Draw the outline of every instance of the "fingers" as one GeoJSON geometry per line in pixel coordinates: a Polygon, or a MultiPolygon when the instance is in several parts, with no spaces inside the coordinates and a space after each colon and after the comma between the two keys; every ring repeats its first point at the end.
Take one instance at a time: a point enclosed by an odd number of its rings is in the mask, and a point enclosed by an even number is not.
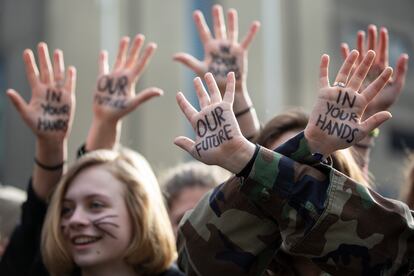
{"type": "Polygon", "coordinates": [[[221,39],[225,39],[227,38],[226,33],[224,20],[223,9],[221,5],[214,5],[212,8],[213,25],[214,27],[215,38],[221,40],[221,39]]]}
{"type": "Polygon", "coordinates": [[[363,91],[361,93],[365,98],[368,103],[378,94],[387,83],[392,75],[392,71],[393,71],[391,67],[387,67],[375,81],[373,82],[363,91]]]}
{"type": "Polygon", "coordinates": [[[145,38],[142,34],[137,34],[139,35],[136,35],[133,42],[132,47],[128,56],[126,63],[126,67],[128,68],[132,67],[135,63],[139,55],[140,50],[144,42],[145,38]]]}
{"type": "Polygon", "coordinates": [[[133,79],[134,79],[138,78],[146,67],[154,53],[157,47],[157,46],[155,43],[151,42],[146,47],[142,55],[139,59],[136,66],[135,67],[133,73],[133,79]]]}
{"type": "Polygon", "coordinates": [[[359,52],[358,63],[360,63],[364,57],[366,51],[365,48],[365,32],[361,30],[359,32],[358,30],[357,37],[356,48],[358,51],[359,52]]]}
{"type": "Polygon", "coordinates": [[[382,111],[373,115],[363,122],[362,121],[361,127],[364,133],[369,133],[373,130],[378,127],[386,121],[392,117],[391,113],[387,111],[382,111]]]}
{"type": "Polygon", "coordinates": [[[363,81],[365,78],[369,70],[370,69],[375,58],[375,52],[371,50],[369,50],[365,56],[363,60],[357,68],[353,75],[352,76],[349,82],[348,87],[355,91],[359,91],[363,81]]]}
{"type": "Polygon", "coordinates": [[[53,66],[54,78],[56,82],[60,85],[63,85],[64,75],[64,64],[63,53],[61,50],[57,49],[58,50],[55,50],[53,57],[53,66]]]}
{"type": "Polygon", "coordinates": [[[25,111],[27,107],[27,105],[25,101],[16,91],[12,89],[8,89],[7,92],[7,94],[9,98],[15,107],[16,109],[22,117],[23,119],[25,116],[25,111]]]}
{"type": "Polygon", "coordinates": [[[389,49],[388,42],[389,40],[388,33],[387,29],[385,27],[381,27],[380,31],[380,35],[378,48],[377,52],[378,54],[377,59],[380,65],[384,67],[387,67],[389,63],[388,62],[389,59],[388,54],[388,47],[389,49]]]}
{"type": "Polygon", "coordinates": [[[226,87],[225,93],[223,97],[223,101],[227,102],[231,105],[229,106],[233,106],[235,90],[235,82],[236,84],[235,76],[234,72],[231,72],[227,74],[226,87]]]}
{"type": "Polygon", "coordinates": [[[358,57],[358,51],[354,50],[352,50],[344,62],[338,73],[338,74],[335,80],[336,83],[341,83],[346,84],[347,82],[348,77],[356,60],[358,57]]]}
{"type": "Polygon", "coordinates": [[[193,18],[195,22],[200,38],[204,46],[211,38],[212,38],[210,30],[207,25],[204,17],[201,11],[197,10],[193,13],[193,18]]]}
{"type": "Polygon", "coordinates": [[[204,75],[204,71],[203,62],[202,62],[196,58],[191,55],[184,53],[178,53],[173,56],[173,58],[174,60],[179,62],[190,68],[190,69],[198,75],[200,76],[204,75]]]}
{"type": "Polygon", "coordinates": [[[202,109],[210,105],[210,98],[206,90],[205,89],[203,84],[200,78],[198,77],[196,77],[193,82],[194,82],[194,84],[199,102],[200,108],[202,109]]]}
{"type": "Polygon", "coordinates": [[[408,63],[409,57],[407,54],[402,54],[399,58],[396,65],[396,70],[394,80],[397,87],[398,91],[401,91],[402,87],[404,86],[407,72],[408,67],[408,63]]]}
{"type": "Polygon", "coordinates": [[[105,75],[109,73],[108,56],[108,52],[104,50],[103,49],[100,53],[99,58],[99,75],[105,75]]]}
{"type": "Polygon", "coordinates": [[[243,40],[241,44],[242,48],[247,49],[254,38],[260,27],[260,22],[258,21],[254,21],[251,25],[248,32],[243,40]]]}
{"type": "Polygon", "coordinates": [[[320,68],[319,87],[321,88],[325,88],[330,86],[329,81],[329,74],[328,70],[329,66],[329,56],[325,54],[321,56],[320,68]]]}
{"type": "Polygon", "coordinates": [[[341,43],[341,54],[344,60],[346,59],[349,54],[350,50],[349,49],[349,45],[346,43],[341,43]]]}
{"type": "Polygon", "coordinates": [[[212,104],[219,103],[222,101],[220,91],[214,78],[212,74],[210,73],[206,73],[205,77],[204,77],[208,88],[209,94],[210,92],[211,102],[212,104]]]}
{"type": "Polygon", "coordinates": [[[71,66],[69,66],[66,74],[65,89],[73,93],[75,91],[76,87],[76,80],[77,72],[75,67],[71,66]]]}
{"type": "Polygon", "coordinates": [[[192,150],[194,146],[195,142],[192,140],[188,138],[183,136],[179,136],[174,139],[174,144],[178,146],[184,150],[189,153],[190,153],[193,157],[198,158],[192,154],[192,150]]]}
{"type": "Polygon", "coordinates": [[[238,15],[236,10],[234,9],[229,9],[228,14],[227,12],[228,24],[228,31],[229,39],[231,43],[237,43],[238,39],[238,15]]]}
{"type": "Polygon", "coordinates": [[[30,49],[26,49],[23,53],[23,58],[25,65],[26,72],[27,78],[31,87],[33,88],[36,84],[38,80],[39,74],[39,73],[34,57],[33,53],[30,49]]]}
{"type": "Polygon", "coordinates": [[[192,124],[192,118],[198,113],[196,109],[191,105],[185,97],[182,92],[178,92],[176,98],[178,104],[180,108],[186,117],[188,121],[192,124]]]}
{"type": "Polygon", "coordinates": [[[48,84],[52,82],[53,81],[52,68],[48,50],[47,44],[43,42],[42,42],[38,44],[38,53],[40,69],[40,79],[43,83],[48,84]]]}
{"type": "Polygon", "coordinates": [[[367,44],[368,50],[376,50],[377,36],[377,27],[375,25],[371,24],[368,28],[368,46],[367,44]]]}
{"type": "Polygon", "coordinates": [[[121,40],[119,46],[117,57],[113,67],[113,70],[116,70],[124,66],[126,59],[127,52],[129,45],[130,38],[125,36],[121,40]]]}
{"type": "Polygon", "coordinates": [[[142,104],[155,97],[158,97],[163,95],[163,90],[160,89],[156,87],[151,87],[142,91],[133,98],[130,101],[128,108],[128,112],[130,112],[132,111],[142,104]]]}

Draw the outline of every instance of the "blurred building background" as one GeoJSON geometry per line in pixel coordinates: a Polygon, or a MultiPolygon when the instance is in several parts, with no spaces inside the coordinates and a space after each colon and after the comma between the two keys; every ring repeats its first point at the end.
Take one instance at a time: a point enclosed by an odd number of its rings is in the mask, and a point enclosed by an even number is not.
{"type": "MultiPolygon", "coordinates": [[[[261,121],[265,122],[274,115],[292,106],[302,106],[309,112],[317,92],[318,67],[320,56],[326,52],[332,57],[330,70],[332,79],[342,61],[339,50],[341,42],[347,41],[351,46],[355,45],[356,32],[367,27],[371,23],[388,27],[390,34],[390,65],[394,65],[400,53],[407,52],[413,60],[414,38],[414,2],[409,0],[311,0],[225,0],[221,1],[201,0],[40,0],[0,0],[0,182],[25,188],[33,164],[34,138],[31,132],[24,124],[4,93],[6,88],[13,87],[29,100],[30,93],[21,56],[25,48],[35,49],[38,41],[47,41],[50,51],[58,47],[64,51],[66,65],[75,65],[78,71],[77,92],[77,105],[74,125],[70,139],[70,161],[74,159],[76,149],[84,142],[91,119],[92,96],[97,74],[97,59],[100,48],[108,49],[110,56],[110,61],[114,61],[120,37],[124,35],[134,36],[137,32],[145,34],[146,40],[158,43],[158,49],[148,68],[138,84],[137,90],[150,86],[158,86],[165,90],[165,95],[142,106],[125,120],[123,127],[122,142],[144,154],[157,171],[190,158],[172,143],[174,137],[181,134],[193,135],[190,127],[175,102],[176,91],[183,91],[188,97],[195,99],[192,83],[193,73],[183,66],[172,61],[172,55],[182,50],[203,58],[203,50],[192,20],[192,10],[201,9],[210,23],[210,9],[213,4],[220,3],[226,8],[233,7],[239,11],[240,38],[247,30],[252,20],[261,20],[262,28],[250,47],[249,60],[248,88],[261,121]]],[[[406,86],[398,103],[392,108],[393,118],[383,126],[372,156],[371,170],[375,176],[378,189],[386,195],[396,196],[402,179],[401,171],[406,149],[414,146],[414,64],[410,62],[406,86]]]]}

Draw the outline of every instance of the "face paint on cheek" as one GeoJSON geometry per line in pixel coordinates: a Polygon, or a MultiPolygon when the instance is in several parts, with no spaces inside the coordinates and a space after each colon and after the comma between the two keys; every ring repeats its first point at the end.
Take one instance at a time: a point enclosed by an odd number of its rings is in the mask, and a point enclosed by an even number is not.
{"type": "Polygon", "coordinates": [[[118,217],[117,215],[109,215],[97,219],[93,221],[92,222],[93,226],[105,234],[106,234],[114,239],[118,239],[117,238],[109,229],[105,229],[108,225],[111,229],[112,227],[116,228],[119,228],[119,225],[113,222],[104,220],[118,217]]]}

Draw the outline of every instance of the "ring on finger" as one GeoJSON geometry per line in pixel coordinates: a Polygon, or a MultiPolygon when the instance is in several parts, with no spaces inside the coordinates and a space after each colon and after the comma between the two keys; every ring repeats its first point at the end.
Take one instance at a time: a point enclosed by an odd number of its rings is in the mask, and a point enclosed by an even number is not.
{"type": "Polygon", "coordinates": [[[334,82],[333,86],[342,87],[340,88],[345,88],[346,87],[345,83],[341,82],[334,82]]]}

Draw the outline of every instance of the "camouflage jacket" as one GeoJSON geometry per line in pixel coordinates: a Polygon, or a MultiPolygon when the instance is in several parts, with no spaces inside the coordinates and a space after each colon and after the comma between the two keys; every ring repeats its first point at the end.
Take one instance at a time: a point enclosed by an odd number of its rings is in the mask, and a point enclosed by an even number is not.
{"type": "Polygon", "coordinates": [[[370,189],[356,183],[327,165],[321,164],[312,159],[303,132],[287,142],[275,152],[259,147],[251,161],[250,168],[244,176],[232,178],[207,194],[192,211],[188,212],[182,220],[178,236],[179,267],[189,275],[262,275],[279,249],[289,254],[304,256],[310,259],[324,271],[334,275],[407,275],[414,267],[414,220],[408,206],[401,202],[385,198],[370,189]]]}

